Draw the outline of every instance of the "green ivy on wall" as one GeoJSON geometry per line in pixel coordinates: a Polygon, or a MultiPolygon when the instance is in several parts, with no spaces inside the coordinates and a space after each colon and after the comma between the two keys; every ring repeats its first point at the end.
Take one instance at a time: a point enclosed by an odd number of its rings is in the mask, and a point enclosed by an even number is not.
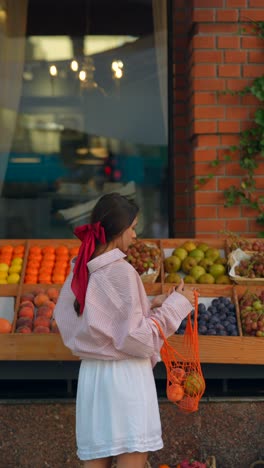
{"type": "MultiPolygon", "coordinates": [[[[232,154],[238,153],[240,167],[247,172],[242,179],[239,187],[232,186],[224,191],[225,202],[225,206],[229,207],[238,203],[242,203],[247,206],[256,210],[257,214],[256,221],[262,226],[264,226],[264,196],[257,196],[256,192],[255,171],[264,155],[264,75],[255,78],[252,84],[238,91],[227,90],[220,94],[226,94],[243,96],[250,94],[256,98],[259,102],[251,126],[239,134],[239,140],[237,145],[230,146],[228,151],[224,158],[224,162],[232,161],[232,154]]],[[[254,31],[257,36],[264,40],[264,21],[262,22],[251,22],[254,31]]],[[[205,184],[209,179],[213,178],[215,174],[211,173],[204,177],[198,179],[194,189],[198,190],[200,186],[205,184]]],[[[217,158],[210,163],[212,168],[219,166],[223,161],[217,158]]],[[[264,232],[260,232],[259,235],[264,238],[264,232]]]]}

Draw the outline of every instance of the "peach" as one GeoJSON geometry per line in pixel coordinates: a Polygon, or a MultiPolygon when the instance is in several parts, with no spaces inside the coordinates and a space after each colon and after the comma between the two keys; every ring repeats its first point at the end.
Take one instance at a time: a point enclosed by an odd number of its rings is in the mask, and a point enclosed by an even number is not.
{"type": "Polygon", "coordinates": [[[50,319],[48,317],[44,316],[38,316],[34,321],[34,328],[38,327],[39,326],[50,327],[50,319]]]}
{"type": "Polygon", "coordinates": [[[16,329],[16,333],[20,333],[29,334],[33,331],[30,330],[32,329],[26,326],[21,326],[16,329]]]}
{"type": "Polygon", "coordinates": [[[34,333],[43,333],[45,334],[50,333],[50,329],[48,327],[42,326],[38,326],[34,328],[34,333]]]}
{"type": "Polygon", "coordinates": [[[31,293],[26,293],[22,295],[21,294],[20,303],[27,302],[32,302],[33,304],[34,299],[34,295],[31,293]]]}
{"type": "Polygon", "coordinates": [[[25,306],[21,308],[18,313],[19,317],[28,317],[32,319],[33,319],[34,315],[34,312],[31,307],[25,306]]]}
{"type": "Polygon", "coordinates": [[[37,287],[34,291],[33,293],[35,297],[36,296],[39,294],[45,294],[45,290],[41,287],[37,287]]]}
{"type": "Polygon", "coordinates": [[[54,318],[51,323],[51,327],[50,325],[51,331],[53,333],[59,333],[59,330],[56,322],[54,318]]]}
{"type": "Polygon", "coordinates": [[[49,301],[49,296],[48,298],[47,294],[43,293],[40,293],[36,295],[34,299],[34,304],[38,307],[42,306],[45,302],[49,301]]]}
{"type": "Polygon", "coordinates": [[[58,288],[57,290],[55,287],[51,287],[47,289],[46,293],[49,297],[49,299],[53,300],[58,298],[59,294],[58,288]]]}
{"type": "Polygon", "coordinates": [[[19,317],[16,323],[16,328],[18,328],[22,326],[26,326],[32,329],[33,325],[33,322],[31,318],[29,317],[25,317],[21,316],[23,317],[19,317]]]}
{"type": "Polygon", "coordinates": [[[23,307],[28,307],[32,309],[34,312],[34,304],[30,301],[25,301],[21,303],[20,301],[19,309],[21,309],[23,307]]]}
{"type": "Polygon", "coordinates": [[[49,318],[49,319],[52,318],[53,314],[53,311],[49,306],[43,305],[37,309],[36,315],[37,317],[42,316],[49,318]]]}
{"type": "Polygon", "coordinates": [[[42,305],[45,306],[50,307],[53,311],[55,307],[55,303],[52,301],[48,301],[44,304],[42,305]]]}

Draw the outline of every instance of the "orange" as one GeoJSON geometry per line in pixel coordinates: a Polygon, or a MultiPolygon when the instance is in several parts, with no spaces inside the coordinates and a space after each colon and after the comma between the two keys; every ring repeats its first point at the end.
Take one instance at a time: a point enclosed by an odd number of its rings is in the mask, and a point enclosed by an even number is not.
{"type": "Polygon", "coordinates": [[[42,250],[40,246],[35,245],[35,246],[30,247],[29,252],[31,254],[41,254],[41,250],[42,250]]]}
{"type": "Polygon", "coordinates": [[[40,266],[41,268],[44,267],[48,267],[52,269],[54,266],[54,261],[50,260],[47,260],[43,259],[40,266]]]}
{"type": "Polygon", "coordinates": [[[55,259],[55,254],[53,253],[45,253],[44,257],[43,255],[43,261],[44,259],[46,260],[50,260],[54,261],[55,259]]]}
{"type": "Polygon", "coordinates": [[[38,267],[32,267],[28,268],[27,266],[25,274],[27,275],[31,275],[35,276],[33,275],[37,276],[39,271],[38,267]]]}
{"type": "Polygon", "coordinates": [[[13,246],[9,245],[4,245],[1,249],[1,254],[6,253],[10,254],[11,256],[13,251],[13,246]]]}
{"type": "Polygon", "coordinates": [[[69,251],[68,247],[62,245],[60,246],[55,249],[56,255],[61,255],[63,254],[68,256],[69,251]]]}
{"type": "Polygon", "coordinates": [[[0,333],[6,334],[11,332],[12,326],[10,322],[6,319],[1,317],[0,320],[0,333]]]}
{"type": "Polygon", "coordinates": [[[5,264],[10,265],[11,261],[11,258],[10,257],[5,255],[1,255],[0,258],[0,263],[7,263],[5,264]]]}
{"type": "Polygon", "coordinates": [[[57,259],[54,265],[54,269],[59,268],[66,268],[68,265],[68,261],[64,260],[62,260],[58,259],[58,261],[57,259]]]}
{"type": "Polygon", "coordinates": [[[52,272],[52,268],[42,267],[41,267],[38,272],[39,277],[40,276],[44,275],[48,275],[50,276],[52,272]]]}
{"type": "Polygon", "coordinates": [[[61,284],[64,283],[65,279],[65,275],[63,274],[55,273],[57,274],[53,274],[52,279],[53,283],[57,284],[61,284]]]}
{"type": "Polygon", "coordinates": [[[43,248],[42,249],[42,253],[45,254],[49,253],[50,255],[50,253],[54,254],[55,252],[55,248],[52,246],[47,246],[43,248]]]}
{"type": "Polygon", "coordinates": [[[74,257],[74,256],[78,255],[79,249],[79,247],[73,247],[69,250],[70,256],[74,257]]]}
{"type": "Polygon", "coordinates": [[[27,269],[34,268],[32,269],[36,268],[39,268],[40,266],[40,261],[38,260],[29,260],[27,264],[27,269]]]}
{"type": "Polygon", "coordinates": [[[20,251],[16,252],[14,250],[13,255],[12,257],[15,258],[24,258],[24,252],[20,251]]]}
{"type": "Polygon", "coordinates": [[[18,245],[14,247],[14,252],[24,252],[25,248],[25,246],[23,245],[18,245]]]}
{"type": "Polygon", "coordinates": [[[39,275],[38,279],[39,281],[39,283],[48,284],[52,284],[51,279],[51,275],[46,274],[48,275],[42,274],[44,275],[39,275]]]}
{"type": "Polygon", "coordinates": [[[37,276],[33,275],[26,275],[24,281],[24,283],[29,284],[35,284],[39,281],[36,280],[38,280],[37,276]]]}
{"type": "Polygon", "coordinates": [[[43,255],[39,254],[35,253],[37,254],[29,254],[28,261],[31,260],[36,260],[40,261],[42,260],[42,256],[43,255]]]}

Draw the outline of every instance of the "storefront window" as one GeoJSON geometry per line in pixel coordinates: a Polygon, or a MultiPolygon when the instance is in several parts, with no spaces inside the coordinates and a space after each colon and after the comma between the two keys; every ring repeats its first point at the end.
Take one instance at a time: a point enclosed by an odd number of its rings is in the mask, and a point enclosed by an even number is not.
{"type": "Polygon", "coordinates": [[[141,208],[139,235],[143,237],[168,237],[167,174],[168,163],[167,138],[167,22],[166,1],[152,0],[112,0],[68,0],[64,2],[57,0],[19,0],[19,2],[1,2],[0,13],[0,181],[0,238],[72,238],[74,226],[87,222],[95,201],[104,193],[117,191],[137,200],[141,208]]]}

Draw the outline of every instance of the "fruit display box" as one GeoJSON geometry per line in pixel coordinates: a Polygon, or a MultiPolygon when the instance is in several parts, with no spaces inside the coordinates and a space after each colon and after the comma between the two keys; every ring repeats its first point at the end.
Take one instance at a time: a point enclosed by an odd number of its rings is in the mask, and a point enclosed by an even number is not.
{"type": "Polygon", "coordinates": [[[240,285],[235,287],[234,293],[234,297],[238,314],[240,318],[242,335],[246,337],[251,337],[258,338],[260,341],[264,341],[264,286],[258,285],[252,285],[249,287],[244,285],[240,285]]]}
{"type": "MultiPolygon", "coordinates": [[[[11,333],[0,334],[0,360],[34,360],[38,361],[55,360],[69,361],[78,360],[63,344],[60,335],[56,333],[17,333],[16,328],[21,297],[26,293],[30,293],[39,287],[48,288],[50,284],[24,284],[27,261],[29,257],[30,247],[37,246],[44,248],[48,246],[56,247],[65,245],[69,248],[78,246],[80,241],[73,239],[37,239],[21,240],[0,240],[0,245],[25,245],[25,251],[21,276],[21,281],[17,284],[0,284],[0,297],[4,302],[0,303],[0,316],[13,320],[11,333]],[[14,306],[13,317],[10,311],[10,300],[14,306]]],[[[249,364],[264,364],[264,339],[253,336],[243,336],[240,321],[239,322],[239,336],[215,336],[199,335],[201,362],[206,363],[249,364]]],[[[232,284],[223,285],[219,284],[196,284],[189,287],[199,287],[200,297],[204,300],[209,301],[222,296],[231,298],[236,304],[236,311],[239,311],[236,296],[242,287],[232,284]]],[[[167,291],[172,285],[164,282],[163,262],[162,261],[160,274],[155,283],[144,283],[144,287],[148,296],[152,297],[167,291]]],[[[161,260],[163,260],[164,251],[175,248],[188,239],[154,239],[161,250],[161,260]]],[[[221,252],[225,252],[225,242],[220,239],[193,239],[194,242],[207,242],[210,246],[218,248],[221,252]]],[[[174,347],[181,351],[183,336],[174,334],[169,340],[174,347]]],[[[62,284],[52,284],[56,288],[60,290],[62,284]]]]}
{"type": "Polygon", "coordinates": [[[163,277],[165,283],[178,283],[181,277],[186,283],[195,284],[231,284],[232,282],[229,277],[228,270],[226,248],[226,244],[224,239],[162,239],[161,245],[163,260],[163,277]]]}
{"type": "Polygon", "coordinates": [[[228,263],[230,267],[229,273],[230,277],[236,284],[245,285],[264,285],[264,252],[258,253],[260,252],[249,251],[238,248],[230,253],[228,257],[228,263]]]}

